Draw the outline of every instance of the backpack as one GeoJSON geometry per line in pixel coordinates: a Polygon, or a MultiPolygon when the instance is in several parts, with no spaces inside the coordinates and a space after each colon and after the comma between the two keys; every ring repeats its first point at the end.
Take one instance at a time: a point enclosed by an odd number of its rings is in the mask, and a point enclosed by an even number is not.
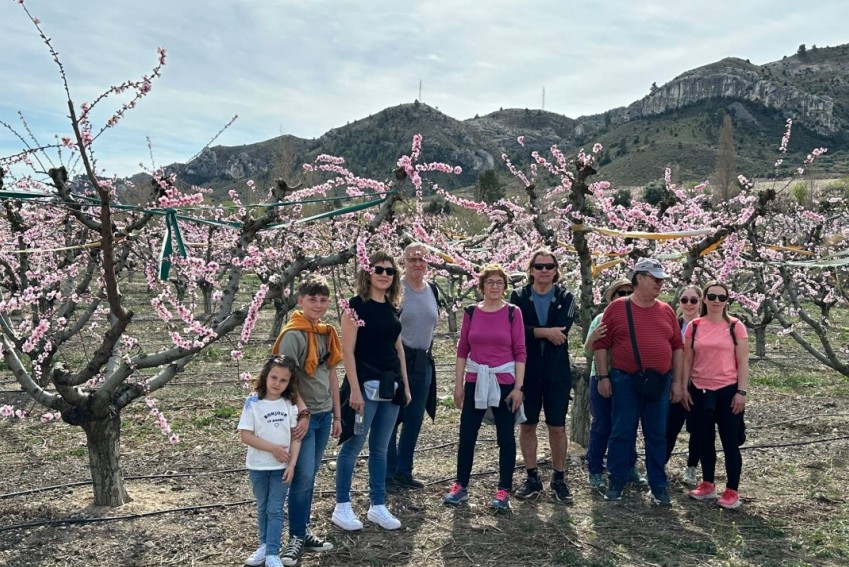
{"type": "MultiPolygon", "coordinates": [[[[729,326],[729,330],[735,349],[738,343],[735,332],[736,321],[732,321],[729,326]]],[[[691,349],[695,350],[694,349],[694,342],[696,334],[698,327],[697,323],[696,325],[692,325],[693,329],[691,336],[691,349]]]]}
{"type": "MultiPolygon", "coordinates": [[[[512,303],[508,303],[508,319],[510,324],[512,325],[514,318],[514,311],[516,306],[512,303]]],[[[469,317],[470,323],[472,318],[475,310],[475,304],[467,306],[464,310],[469,317]]]]}

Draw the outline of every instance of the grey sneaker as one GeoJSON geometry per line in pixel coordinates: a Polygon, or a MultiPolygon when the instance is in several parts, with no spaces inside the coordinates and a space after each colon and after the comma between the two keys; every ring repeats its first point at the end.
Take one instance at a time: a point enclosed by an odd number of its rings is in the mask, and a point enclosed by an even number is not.
{"type": "Polygon", "coordinates": [[[295,536],[291,536],[284,552],[281,556],[282,563],[284,567],[296,567],[304,551],[304,540],[295,536]]]}
{"type": "Polygon", "coordinates": [[[636,467],[630,469],[628,477],[628,481],[634,485],[639,487],[643,487],[648,486],[648,482],[646,478],[642,476],[636,467]]]}
{"type": "Polygon", "coordinates": [[[671,506],[671,500],[665,487],[650,490],[650,500],[655,504],[661,506],[671,506]]]}
{"type": "Polygon", "coordinates": [[[443,499],[443,504],[451,506],[458,506],[462,503],[468,501],[469,497],[467,488],[462,486],[458,483],[454,482],[448,494],[443,499]]]}
{"type": "Polygon", "coordinates": [[[516,491],[515,495],[520,498],[527,499],[535,497],[539,495],[543,489],[542,483],[538,477],[530,478],[532,477],[527,477],[520,488],[516,491]]]}
{"type": "Polygon", "coordinates": [[[696,468],[687,466],[684,471],[682,481],[684,485],[691,486],[697,486],[697,477],[696,468]]]}
{"type": "Polygon", "coordinates": [[[591,489],[598,490],[602,490],[605,486],[605,482],[604,477],[602,473],[589,473],[588,478],[589,484],[591,489]]]}
{"type": "Polygon", "coordinates": [[[509,500],[510,498],[509,491],[501,488],[498,488],[493,499],[490,504],[491,509],[496,513],[505,513],[510,511],[510,505],[509,500]]]}

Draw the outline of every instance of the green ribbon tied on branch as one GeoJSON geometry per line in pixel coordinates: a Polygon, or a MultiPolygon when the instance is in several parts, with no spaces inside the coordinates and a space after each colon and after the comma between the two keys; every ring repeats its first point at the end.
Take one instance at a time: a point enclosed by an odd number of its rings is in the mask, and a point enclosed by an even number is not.
{"type": "Polygon", "coordinates": [[[165,212],[165,233],[163,239],[159,260],[159,276],[160,280],[167,280],[169,276],[171,267],[171,258],[174,253],[173,241],[176,240],[177,248],[177,252],[182,259],[187,257],[186,249],[182,237],[177,220],[177,214],[175,209],[168,208],[165,212]]]}

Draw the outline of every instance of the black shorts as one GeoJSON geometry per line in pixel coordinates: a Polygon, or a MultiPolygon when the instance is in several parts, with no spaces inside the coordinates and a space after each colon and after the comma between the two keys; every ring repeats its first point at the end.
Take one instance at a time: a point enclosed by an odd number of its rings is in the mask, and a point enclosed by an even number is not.
{"type": "Polygon", "coordinates": [[[524,385],[524,409],[527,420],[522,424],[533,425],[538,424],[541,409],[545,414],[545,423],[552,427],[561,427],[565,425],[571,390],[571,378],[561,377],[557,379],[528,377],[526,374],[524,385]]]}

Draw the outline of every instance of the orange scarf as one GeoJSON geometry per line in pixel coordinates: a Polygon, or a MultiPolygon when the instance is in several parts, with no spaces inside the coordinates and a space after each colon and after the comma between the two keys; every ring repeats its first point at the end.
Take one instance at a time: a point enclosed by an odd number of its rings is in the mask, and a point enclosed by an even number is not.
{"type": "Polygon", "coordinates": [[[295,311],[279,335],[272,349],[272,353],[279,353],[279,349],[283,336],[287,331],[296,330],[305,332],[307,337],[307,350],[303,368],[311,378],[318,366],[318,340],[316,335],[326,335],[329,354],[327,362],[328,367],[332,367],[338,364],[342,359],[342,349],[340,340],[336,331],[331,325],[320,323],[314,325],[304,316],[302,311],[295,311]]]}

